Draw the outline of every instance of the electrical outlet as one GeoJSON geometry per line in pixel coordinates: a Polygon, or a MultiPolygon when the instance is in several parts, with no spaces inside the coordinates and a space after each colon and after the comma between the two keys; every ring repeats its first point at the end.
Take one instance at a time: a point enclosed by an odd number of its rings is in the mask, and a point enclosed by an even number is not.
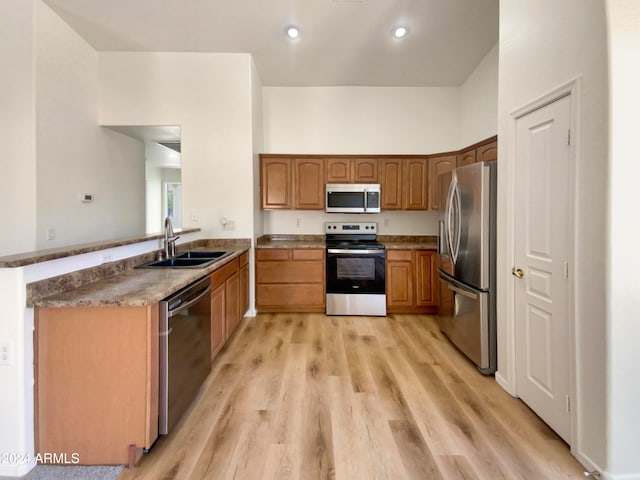
{"type": "Polygon", "coordinates": [[[300,218],[296,218],[296,228],[301,228],[302,223],[302,219],[300,218]]]}
{"type": "Polygon", "coordinates": [[[47,240],[52,241],[50,240],[55,240],[56,236],[56,229],[52,227],[48,227],[46,232],[47,240]]]}
{"type": "Polygon", "coordinates": [[[12,352],[11,343],[8,341],[0,342],[0,365],[4,365],[7,366],[12,364],[12,352]]]}
{"type": "Polygon", "coordinates": [[[223,229],[226,230],[235,230],[235,222],[232,220],[226,219],[226,221],[223,225],[223,229]]]}
{"type": "Polygon", "coordinates": [[[199,220],[199,217],[198,210],[195,210],[195,209],[191,211],[191,221],[196,222],[200,221],[199,220]]]}

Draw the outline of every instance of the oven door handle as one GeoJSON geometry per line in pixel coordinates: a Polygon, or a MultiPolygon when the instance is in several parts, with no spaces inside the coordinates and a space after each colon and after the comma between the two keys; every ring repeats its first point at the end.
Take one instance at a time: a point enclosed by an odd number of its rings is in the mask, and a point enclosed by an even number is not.
{"type": "Polygon", "coordinates": [[[327,252],[329,254],[346,254],[369,255],[377,255],[384,254],[384,250],[380,249],[374,250],[361,249],[363,250],[351,249],[328,249],[327,252]]]}

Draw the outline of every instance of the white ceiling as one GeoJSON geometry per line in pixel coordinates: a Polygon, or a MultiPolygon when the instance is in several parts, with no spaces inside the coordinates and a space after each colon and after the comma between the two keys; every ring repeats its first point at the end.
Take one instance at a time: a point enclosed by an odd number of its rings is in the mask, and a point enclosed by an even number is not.
{"type": "Polygon", "coordinates": [[[498,39],[498,0],[161,0],[45,0],[60,16],[98,51],[233,52],[247,52],[253,55],[263,86],[318,86],[341,85],[384,86],[456,86],[461,85],[498,39]],[[293,43],[284,36],[284,26],[295,23],[301,30],[301,37],[293,43]],[[409,35],[400,41],[392,38],[391,29],[400,23],[409,27],[409,35]]]}

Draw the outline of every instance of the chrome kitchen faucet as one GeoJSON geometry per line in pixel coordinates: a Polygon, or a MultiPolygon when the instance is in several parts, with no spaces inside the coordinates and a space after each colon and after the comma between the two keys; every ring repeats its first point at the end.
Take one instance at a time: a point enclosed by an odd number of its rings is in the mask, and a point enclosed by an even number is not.
{"type": "Polygon", "coordinates": [[[164,226],[165,240],[164,239],[165,258],[171,258],[175,256],[175,244],[176,240],[181,237],[175,235],[173,230],[172,221],[170,217],[166,217],[164,222],[164,226]]]}

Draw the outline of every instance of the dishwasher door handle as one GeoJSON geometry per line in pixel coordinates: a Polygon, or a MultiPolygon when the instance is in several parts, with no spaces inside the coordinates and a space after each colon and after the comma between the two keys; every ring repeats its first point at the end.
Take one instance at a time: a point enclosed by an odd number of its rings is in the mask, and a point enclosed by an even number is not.
{"type": "Polygon", "coordinates": [[[211,291],[212,287],[209,285],[199,294],[194,298],[183,304],[181,304],[177,309],[169,310],[167,315],[169,319],[174,316],[174,315],[196,303],[204,296],[211,291]]]}

